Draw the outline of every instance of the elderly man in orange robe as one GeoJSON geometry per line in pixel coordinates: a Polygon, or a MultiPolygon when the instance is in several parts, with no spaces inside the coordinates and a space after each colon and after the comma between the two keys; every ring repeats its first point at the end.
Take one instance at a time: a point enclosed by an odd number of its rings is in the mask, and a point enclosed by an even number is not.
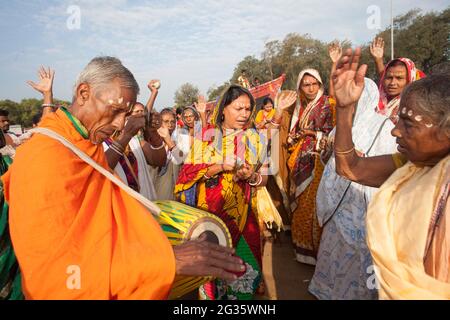
{"type": "MultiPolygon", "coordinates": [[[[244,270],[241,259],[232,256],[233,250],[200,240],[191,241],[176,247],[172,247],[160,226],[145,207],[58,141],[37,132],[31,139],[18,150],[14,163],[2,178],[6,200],[9,204],[9,223],[11,239],[22,274],[22,289],[26,299],[166,299],[176,275],[208,275],[232,279],[236,277],[234,273],[244,270]]],[[[132,74],[117,58],[99,57],[92,60],[80,74],[74,88],[72,105],[45,117],[39,125],[62,136],[85,153],[105,169],[110,170],[101,143],[115,131],[123,129],[126,114],[135,103],[139,88],[132,74]]]]}

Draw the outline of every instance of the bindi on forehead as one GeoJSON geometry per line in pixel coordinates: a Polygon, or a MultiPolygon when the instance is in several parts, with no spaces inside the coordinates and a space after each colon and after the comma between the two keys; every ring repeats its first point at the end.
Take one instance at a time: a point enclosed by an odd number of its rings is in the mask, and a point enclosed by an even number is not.
{"type": "Polygon", "coordinates": [[[250,103],[245,103],[236,100],[231,103],[231,106],[241,108],[250,108],[250,103]]]}

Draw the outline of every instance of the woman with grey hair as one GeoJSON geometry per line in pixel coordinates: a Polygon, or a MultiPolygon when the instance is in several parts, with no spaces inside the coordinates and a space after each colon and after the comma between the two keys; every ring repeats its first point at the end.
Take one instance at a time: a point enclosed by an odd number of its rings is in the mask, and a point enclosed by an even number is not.
{"type": "Polygon", "coordinates": [[[358,47],[353,55],[351,48],[347,50],[332,78],[335,86],[337,102],[337,128],[334,148],[337,172],[348,179],[368,186],[381,187],[369,205],[366,222],[367,226],[367,241],[375,266],[376,281],[372,284],[378,288],[380,299],[450,299],[450,274],[449,270],[450,244],[450,223],[448,198],[450,185],[450,83],[450,77],[446,75],[436,75],[411,83],[403,92],[399,110],[399,120],[392,132],[397,141],[399,154],[371,157],[361,157],[356,153],[351,130],[352,111],[364,88],[364,75],[368,66],[358,67],[361,51],[358,47]]]}

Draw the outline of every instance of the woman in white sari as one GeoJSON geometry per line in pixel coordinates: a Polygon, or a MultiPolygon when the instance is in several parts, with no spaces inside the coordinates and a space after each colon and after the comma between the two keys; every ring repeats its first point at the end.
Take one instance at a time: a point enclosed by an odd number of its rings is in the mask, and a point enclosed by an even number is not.
{"type": "MultiPolygon", "coordinates": [[[[176,113],[171,109],[167,108],[160,111],[161,119],[161,126],[158,130],[158,134],[162,137],[164,141],[167,158],[164,166],[158,167],[150,166],[150,170],[153,177],[154,184],[158,200],[175,200],[174,194],[174,190],[181,164],[185,157],[183,152],[176,143],[172,138],[176,125],[176,113]]],[[[187,153],[190,149],[184,150],[187,153]]]]}
{"type": "Polygon", "coordinates": [[[150,129],[147,134],[149,141],[144,140],[142,133],[145,124],[144,111],[144,107],[141,103],[136,103],[126,121],[124,129],[114,137],[107,139],[103,144],[105,152],[110,168],[114,169],[115,173],[130,187],[150,200],[156,200],[157,196],[148,165],[159,166],[164,166],[166,159],[166,152],[164,142],[155,129],[150,129]]]}
{"type": "MultiPolygon", "coordinates": [[[[317,194],[316,209],[318,219],[320,226],[324,227],[321,239],[316,267],[314,276],[309,287],[310,292],[320,299],[374,299],[378,296],[375,288],[369,289],[367,285],[367,281],[370,275],[370,268],[372,261],[369,250],[366,244],[366,235],[365,220],[368,203],[376,189],[358,184],[339,176],[336,172],[336,166],[334,156],[332,156],[325,167],[317,194]]],[[[375,112],[379,99],[379,93],[376,85],[372,80],[365,78],[365,88],[359,101],[355,112],[352,130],[356,149],[366,156],[371,156],[395,152],[395,140],[390,133],[394,125],[388,118],[375,112]]],[[[334,129],[329,139],[334,139],[334,129]]]]}

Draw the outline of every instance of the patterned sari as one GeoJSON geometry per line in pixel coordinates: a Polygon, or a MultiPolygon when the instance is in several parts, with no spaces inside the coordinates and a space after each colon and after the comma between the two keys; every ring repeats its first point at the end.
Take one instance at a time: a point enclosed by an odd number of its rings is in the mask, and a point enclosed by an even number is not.
{"type": "MultiPolygon", "coordinates": [[[[316,214],[316,196],[321,177],[324,167],[320,160],[318,145],[322,136],[328,134],[333,128],[333,114],[331,104],[331,99],[324,95],[321,88],[315,100],[306,105],[299,101],[298,106],[298,115],[294,114],[293,119],[298,119],[293,127],[291,127],[291,133],[297,133],[303,129],[311,130],[317,132],[317,137],[307,136],[299,140],[290,150],[292,152],[288,160],[288,166],[290,173],[290,187],[291,209],[293,213],[291,226],[292,238],[295,249],[296,259],[300,262],[314,265],[316,262],[316,257],[320,241],[321,231],[316,214]]],[[[308,70],[307,74],[311,74],[322,84],[320,77],[316,71],[312,72],[308,70]]],[[[298,87],[305,73],[304,72],[299,74],[298,87]]]]}
{"type": "MultiPolygon", "coordinates": [[[[8,216],[8,205],[4,198],[4,191],[2,185],[0,192],[0,203],[1,207],[0,218],[0,300],[8,299],[9,300],[22,300],[23,296],[21,286],[21,278],[19,266],[15,255],[13,249],[9,233],[8,216]]],[[[7,171],[9,166],[13,162],[9,156],[0,156],[0,175],[3,175],[7,171]]]]}
{"type": "MultiPolygon", "coordinates": [[[[125,154],[119,158],[118,164],[121,168],[126,178],[127,185],[137,192],[140,192],[140,188],[138,178],[138,164],[137,160],[135,156],[128,146],[127,146],[125,154]]],[[[104,142],[108,147],[114,142],[111,138],[107,138],[104,142]]],[[[146,169],[148,168],[144,168],[144,170],[146,169]]]]}
{"type": "MultiPolygon", "coordinates": [[[[252,299],[260,283],[262,275],[261,268],[261,255],[260,234],[258,222],[252,201],[256,193],[246,181],[234,181],[234,172],[222,172],[212,178],[205,177],[208,167],[218,163],[223,163],[223,159],[231,155],[237,156],[239,162],[244,161],[256,167],[258,166],[258,160],[263,152],[263,144],[255,129],[248,129],[222,137],[220,129],[214,129],[214,138],[210,139],[203,134],[203,140],[196,139],[193,146],[180,172],[175,189],[175,193],[178,200],[189,205],[203,209],[216,215],[224,221],[232,236],[233,246],[236,250],[236,254],[245,262],[246,270],[238,275],[238,279],[231,282],[218,279],[208,283],[200,288],[200,298],[209,300],[224,299],[230,300],[252,299]]],[[[211,133],[211,129],[203,131],[211,133]]]]}
{"type": "MultiPolygon", "coordinates": [[[[377,189],[364,186],[341,177],[336,172],[335,159],[332,155],[325,167],[317,193],[316,210],[319,225],[323,227],[314,275],[309,286],[309,291],[319,299],[329,300],[342,299],[358,299],[362,300],[377,299],[377,289],[367,285],[371,280],[371,270],[373,263],[366,241],[366,227],[365,220],[368,203],[377,189]]],[[[371,80],[366,78],[364,90],[358,102],[352,128],[353,141],[357,150],[367,156],[374,156],[392,153],[396,148],[395,138],[391,134],[394,124],[384,116],[377,114],[374,110],[379,100],[378,86],[371,80]]],[[[328,135],[334,138],[335,130],[328,135]]]]}

